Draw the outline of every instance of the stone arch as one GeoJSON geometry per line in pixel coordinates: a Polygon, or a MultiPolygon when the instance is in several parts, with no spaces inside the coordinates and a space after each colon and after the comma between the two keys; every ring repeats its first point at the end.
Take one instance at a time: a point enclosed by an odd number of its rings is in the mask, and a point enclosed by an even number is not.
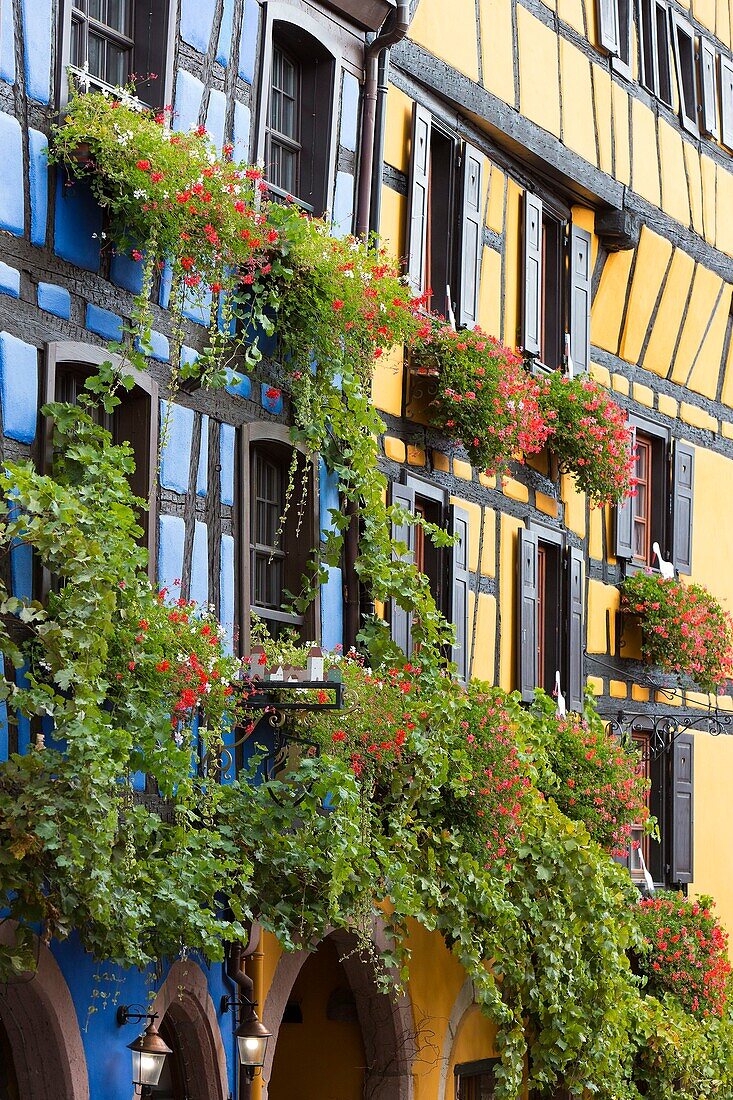
{"type": "MultiPolygon", "coordinates": [[[[37,971],[6,984],[0,999],[0,1019],[9,1041],[20,1096],[41,1100],[89,1100],[89,1088],[85,1055],[73,999],[59,966],[46,946],[39,943],[37,971]]],[[[0,930],[3,942],[12,943],[13,929],[7,926],[0,930]]]]}
{"type": "Polygon", "coordinates": [[[464,982],[457,996],[453,1006],[446,1030],[441,1055],[440,1081],[438,1094],[439,1100],[450,1100],[452,1093],[448,1091],[448,1072],[451,1062],[453,1047],[464,1018],[475,1002],[474,988],[472,980],[467,978],[464,982]]]}
{"type": "Polygon", "coordinates": [[[180,960],[173,964],[153,1003],[151,1011],[158,1013],[159,1024],[166,1024],[176,1034],[185,1078],[185,1091],[189,1100],[223,1100],[228,1094],[226,1054],[214,1006],[203,969],[191,960],[180,960]]]}
{"type": "MultiPolygon", "coordinates": [[[[373,965],[354,951],[357,942],[353,936],[343,931],[333,931],[326,938],[336,945],[354,998],[366,1056],[365,1097],[369,1100],[413,1100],[412,1062],[415,1054],[415,1037],[411,1006],[406,994],[396,999],[379,990],[373,965]]],[[[263,1070],[263,1100],[267,1100],[267,1083],[270,1079],[277,1043],[278,1032],[289,997],[299,973],[313,952],[303,950],[283,954],[278,963],[264,1004],[263,1021],[272,1033],[263,1070]]],[[[378,947],[381,937],[379,933],[374,937],[378,947]]]]}

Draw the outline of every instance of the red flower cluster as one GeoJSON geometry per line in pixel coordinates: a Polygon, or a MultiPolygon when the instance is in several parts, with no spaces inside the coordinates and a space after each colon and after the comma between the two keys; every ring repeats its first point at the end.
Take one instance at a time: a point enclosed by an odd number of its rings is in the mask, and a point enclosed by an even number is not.
{"type": "Polygon", "coordinates": [[[658,894],[653,897],[641,899],[636,907],[636,915],[645,945],[639,961],[648,981],[647,989],[653,993],[670,992],[678,998],[687,1010],[697,1015],[722,1017],[729,996],[731,968],[728,958],[728,936],[712,912],[713,900],[703,896],[697,901],[689,901],[680,894],[658,894]]]}
{"type": "Polygon", "coordinates": [[[668,672],[691,676],[704,690],[713,691],[733,677],[733,620],[706,587],[698,584],[688,584],[643,570],[626,579],[622,592],[622,611],[640,618],[642,631],[642,651],[645,659],[668,672]]]}
{"type": "Polygon", "coordinates": [[[546,796],[552,796],[563,813],[572,819],[584,821],[593,838],[614,856],[625,857],[628,853],[633,827],[644,829],[649,819],[647,800],[648,781],[643,773],[637,752],[625,750],[600,722],[592,724],[577,715],[572,714],[567,717],[549,720],[543,752],[549,764],[550,782],[538,778],[538,785],[546,796]]]}

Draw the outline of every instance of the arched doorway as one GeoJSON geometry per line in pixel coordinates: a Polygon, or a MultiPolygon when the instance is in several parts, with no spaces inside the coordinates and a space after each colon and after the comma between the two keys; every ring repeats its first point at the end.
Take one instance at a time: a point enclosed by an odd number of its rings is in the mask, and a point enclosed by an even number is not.
{"type": "MultiPolygon", "coordinates": [[[[85,1056],[74,1003],[62,973],[48,948],[38,943],[38,969],[32,974],[24,975],[4,986],[0,998],[0,1100],[90,1100],[85,1056]]],[[[2,929],[2,942],[12,942],[13,929],[7,926],[2,929]]]]}
{"type": "Polygon", "coordinates": [[[173,1053],[167,1057],[155,1095],[155,1100],[223,1100],[227,1095],[226,1062],[222,1040],[204,973],[198,965],[190,961],[174,963],[151,1009],[159,1015],[159,1032],[173,1053]]]}
{"type": "Polygon", "coordinates": [[[416,1046],[411,1011],[405,997],[396,1001],[378,988],[372,963],[355,950],[354,938],[340,931],[326,938],[313,953],[303,951],[281,956],[265,1002],[263,1020],[273,1034],[263,1073],[264,1083],[263,1100],[363,1100],[411,1100],[413,1093],[411,1069],[416,1046]]]}

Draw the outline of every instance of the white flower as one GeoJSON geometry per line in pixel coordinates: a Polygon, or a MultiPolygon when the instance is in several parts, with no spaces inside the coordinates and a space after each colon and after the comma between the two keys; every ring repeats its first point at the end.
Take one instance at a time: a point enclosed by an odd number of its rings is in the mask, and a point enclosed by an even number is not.
{"type": "Polygon", "coordinates": [[[140,189],[136,189],[134,192],[134,197],[138,199],[147,199],[148,198],[147,194],[144,190],[140,189]]]}
{"type": "Polygon", "coordinates": [[[354,274],[353,270],[348,269],[343,272],[344,276],[348,278],[354,278],[354,274]]]}

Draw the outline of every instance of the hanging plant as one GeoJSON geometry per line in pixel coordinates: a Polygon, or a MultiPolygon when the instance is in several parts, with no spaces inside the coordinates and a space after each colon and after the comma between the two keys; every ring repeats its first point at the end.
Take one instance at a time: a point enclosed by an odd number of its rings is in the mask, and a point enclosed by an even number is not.
{"type": "Polygon", "coordinates": [[[637,955],[639,968],[647,980],[647,989],[658,996],[666,992],[673,994],[688,1011],[700,1017],[723,1017],[731,990],[731,967],[728,956],[728,936],[717,917],[713,913],[714,902],[709,896],[701,896],[696,900],[689,900],[680,893],[660,892],[651,897],[640,899],[635,910],[635,917],[643,937],[643,945],[637,955]]]}
{"type": "Polygon", "coordinates": [[[540,452],[548,437],[549,429],[540,405],[540,388],[536,380],[524,370],[522,357],[479,330],[455,332],[451,327],[426,322],[418,332],[419,339],[410,350],[411,358],[416,370],[438,376],[438,392],[431,411],[434,425],[465,448],[472,463],[489,475],[506,471],[511,457],[540,452]]]}
{"type": "Polygon", "coordinates": [[[733,620],[707,588],[699,584],[688,584],[644,570],[627,577],[622,586],[622,611],[638,619],[641,625],[643,658],[668,673],[688,675],[707,692],[718,690],[733,676],[733,620]]]}

